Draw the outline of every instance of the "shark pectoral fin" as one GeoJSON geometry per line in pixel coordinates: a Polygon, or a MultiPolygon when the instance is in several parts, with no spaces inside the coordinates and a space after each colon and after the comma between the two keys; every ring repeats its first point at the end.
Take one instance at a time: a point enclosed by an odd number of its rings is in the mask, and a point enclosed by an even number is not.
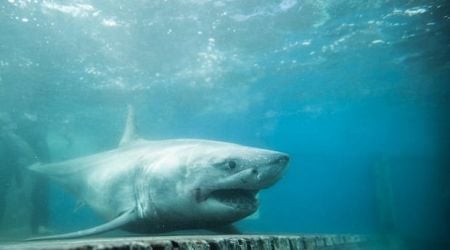
{"type": "Polygon", "coordinates": [[[111,231],[127,224],[133,221],[137,218],[137,215],[134,208],[120,215],[114,219],[104,224],[91,228],[71,233],[55,235],[40,237],[38,237],[27,239],[27,241],[45,240],[62,239],[68,239],[81,237],[94,235],[106,232],[111,231]]]}

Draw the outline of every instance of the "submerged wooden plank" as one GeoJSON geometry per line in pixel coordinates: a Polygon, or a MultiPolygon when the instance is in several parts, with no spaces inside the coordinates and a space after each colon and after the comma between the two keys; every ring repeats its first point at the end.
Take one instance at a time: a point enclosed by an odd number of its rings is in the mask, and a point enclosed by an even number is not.
{"type": "Polygon", "coordinates": [[[19,249],[27,249],[31,250],[42,249],[55,249],[70,250],[74,249],[85,250],[95,250],[118,249],[122,250],[153,249],[184,249],[189,250],[212,249],[265,249],[269,250],[276,249],[311,250],[352,249],[370,249],[373,242],[370,237],[361,235],[194,235],[190,236],[175,236],[129,237],[99,238],[90,238],[66,240],[39,241],[33,242],[19,242],[0,245],[0,249],[10,250],[19,249]]]}

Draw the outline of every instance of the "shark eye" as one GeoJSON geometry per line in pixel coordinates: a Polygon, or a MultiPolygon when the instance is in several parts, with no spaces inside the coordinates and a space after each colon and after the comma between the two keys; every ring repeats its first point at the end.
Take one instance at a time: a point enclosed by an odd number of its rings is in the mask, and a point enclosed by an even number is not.
{"type": "Polygon", "coordinates": [[[235,169],[237,165],[235,161],[231,160],[229,161],[228,162],[228,167],[231,169],[235,169]]]}

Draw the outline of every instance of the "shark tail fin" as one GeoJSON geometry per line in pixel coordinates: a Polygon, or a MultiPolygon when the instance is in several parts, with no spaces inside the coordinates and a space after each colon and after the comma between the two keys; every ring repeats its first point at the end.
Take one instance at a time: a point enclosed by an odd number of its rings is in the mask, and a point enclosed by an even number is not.
{"type": "Polygon", "coordinates": [[[59,176],[64,173],[65,168],[61,167],[60,168],[61,163],[45,163],[37,162],[33,164],[28,166],[27,169],[32,171],[43,175],[48,177],[59,176]]]}
{"type": "Polygon", "coordinates": [[[122,137],[120,141],[119,146],[123,146],[128,144],[138,139],[138,136],[136,135],[135,116],[134,107],[128,103],[127,108],[127,116],[125,128],[122,137]]]}
{"type": "Polygon", "coordinates": [[[37,162],[33,164],[28,166],[27,168],[30,170],[37,171],[40,167],[42,164],[43,163],[37,162]]]}
{"type": "Polygon", "coordinates": [[[55,235],[39,237],[31,238],[27,239],[27,241],[54,240],[55,239],[69,239],[82,237],[94,235],[106,232],[111,231],[127,224],[135,220],[137,216],[134,208],[133,209],[122,214],[117,217],[111,221],[101,225],[91,228],[70,233],[55,235]]]}

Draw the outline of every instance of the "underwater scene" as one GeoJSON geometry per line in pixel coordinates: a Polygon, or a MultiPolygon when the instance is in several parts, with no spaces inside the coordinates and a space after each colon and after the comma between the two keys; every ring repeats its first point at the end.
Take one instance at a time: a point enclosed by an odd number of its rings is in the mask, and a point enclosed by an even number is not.
{"type": "Polygon", "coordinates": [[[148,235],[195,233],[296,234],[348,234],[379,235],[410,249],[445,249],[450,240],[450,21],[450,2],[445,0],[266,0],[137,0],[133,1],[93,0],[1,0],[0,5],[0,242],[9,242],[38,237],[110,237],[141,234],[148,235]]]}

